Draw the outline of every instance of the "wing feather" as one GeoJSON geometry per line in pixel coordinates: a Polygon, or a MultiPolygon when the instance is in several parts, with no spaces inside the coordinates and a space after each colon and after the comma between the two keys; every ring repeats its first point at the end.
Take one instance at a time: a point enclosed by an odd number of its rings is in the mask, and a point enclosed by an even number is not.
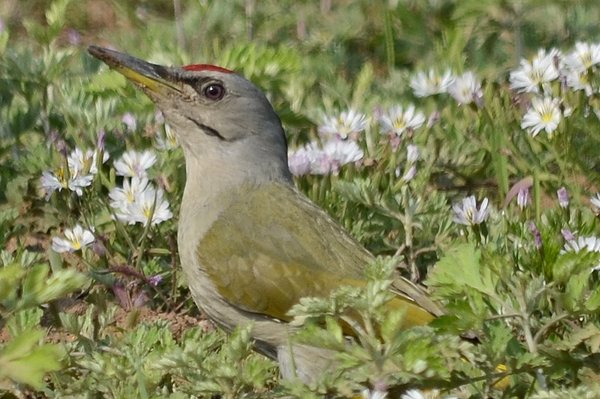
{"type": "MultiPolygon", "coordinates": [[[[198,245],[197,252],[199,263],[224,299],[232,305],[244,310],[283,320],[290,320],[287,311],[303,297],[311,296],[324,297],[341,285],[364,286],[364,266],[373,261],[373,256],[352,238],[322,210],[292,187],[275,183],[248,190],[247,195],[238,199],[220,215],[198,245]]],[[[422,324],[430,321],[437,308],[427,297],[422,289],[406,280],[400,279],[394,283],[394,290],[400,295],[389,304],[394,307],[407,307],[414,324],[422,324]]]]}

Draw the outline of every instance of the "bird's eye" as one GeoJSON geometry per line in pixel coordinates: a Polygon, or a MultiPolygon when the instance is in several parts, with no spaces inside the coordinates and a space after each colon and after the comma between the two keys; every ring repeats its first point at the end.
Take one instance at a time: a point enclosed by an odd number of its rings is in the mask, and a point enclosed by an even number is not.
{"type": "Polygon", "coordinates": [[[225,94],[225,89],[223,85],[218,83],[211,83],[204,88],[203,91],[204,96],[210,100],[215,101],[217,101],[223,98],[225,94]]]}

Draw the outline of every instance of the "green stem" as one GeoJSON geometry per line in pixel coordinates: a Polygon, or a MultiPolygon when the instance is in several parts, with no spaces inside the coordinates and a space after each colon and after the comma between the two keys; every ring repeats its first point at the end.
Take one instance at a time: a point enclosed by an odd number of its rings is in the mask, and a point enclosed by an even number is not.
{"type": "Polygon", "coordinates": [[[147,238],[149,234],[150,229],[152,225],[152,220],[156,205],[157,197],[157,192],[155,192],[154,201],[149,215],[141,237],[138,243],[138,256],[136,260],[136,264],[135,266],[137,270],[143,274],[141,266],[141,262],[145,251],[146,245],[148,241],[147,238]]]}
{"type": "Polygon", "coordinates": [[[386,8],[384,16],[384,32],[385,38],[386,58],[388,69],[388,73],[394,69],[395,65],[395,55],[394,42],[392,20],[392,11],[386,8]]]}

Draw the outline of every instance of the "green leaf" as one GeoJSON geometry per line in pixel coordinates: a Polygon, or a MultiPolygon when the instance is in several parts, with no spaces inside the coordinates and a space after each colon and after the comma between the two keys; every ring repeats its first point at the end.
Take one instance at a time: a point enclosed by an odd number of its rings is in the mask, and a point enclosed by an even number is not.
{"type": "Polygon", "coordinates": [[[4,302],[10,298],[14,298],[16,295],[15,287],[18,286],[19,281],[25,273],[25,271],[20,265],[16,264],[11,264],[0,269],[0,303],[4,302]]]}
{"type": "Polygon", "coordinates": [[[556,261],[552,264],[551,273],[553,280],[560,283],[569,282],[574,274],[579,272],[591,270],[594,264],[597,264],[598,260],[598,254],[586,251],[573,252],[566,252],[557,257],[556,261]]]}
{"type": "Polygon", "coordinates": [[[54,273],[48,278],[43,286],[39,290],[37,294],[37,299],[39,303],[45,303],[62,297],[67,294],[82,288],[86,284],[89,282],[89,278],[77,271],[72,269],[65,269],[54,273]]]}
{"type": "Polygon", "coordinates": [[[588,285],[589,277],[590,273],[588,271],[584,271],[571,276],[566,285],[563,297],[568,309],[574,311],[578,311],[583,303],[584,299],[584,293],[588,285]]]}
{"type": "Polygon", "coordinates": [[[585,302],[585,308],[589,311],[593,311],[591,312],[597,311],[600,306],[600,286],[597,286],[589,295],[586,301],[585,302]]]}
{"type": "Polygon", "coordinates": [[[0,381],[3,379],[9,379],[19,383],[23,383],[31,386],[37,389],[41,389],[44,385],[43,378],[47,372],[59,370],[61,367],[58,359],[61,357],[61,350],[57,345],[47,344],[39,344],[44,335],[41,330],[30,330],[15,337],[7,343],[4,347],[0,349],[0,381]]]}
{"type": "Polygon", "coordinates": [[[459,244],[449,249],[445,255],[437,263],[432,270],[427,281],[428,286],[435,288],[438,294],[448,295],[467,292],[467,288],[471,288],[483,294],[490,296],[495,296],[495,286],[494,279],[490,270],[481,266],[480,261],[481,255],[480,251],[476,249],[474,244],[468,243],[464,244],[459,244]]]}
{"type": "Polygon", "coordinates": [[[387,314],[381,325],[381,335],[384,342],[393,342],[395,338],[399,335],[402,330],[402,326],[405,314],[405,311],[392,311],[387,314]]]}

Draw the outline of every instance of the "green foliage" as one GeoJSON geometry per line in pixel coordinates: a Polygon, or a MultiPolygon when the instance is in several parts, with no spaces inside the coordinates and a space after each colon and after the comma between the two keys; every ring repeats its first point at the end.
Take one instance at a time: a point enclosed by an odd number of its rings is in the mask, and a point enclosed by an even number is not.
{"type": "Polygon", "coordinates": [[[50,344],[41,344],[44,334],[43,330],[37,329],[30,329],[23,331],[0,349],[0,386],[11,389],[6,380],[9,380],[15,383],[26,384],[36,389],[40,389],[44,387],[43,379],[47,372],[59,370],[62,367],[58,360],[61,356],[61,352],[59,346],[50,344]]]}
{"type": "Polygon", "coordinates": [[[394,267],[394,259],[381,259],[366,270],[372,281],[363,289],[345,287],[333,292],[330,298],[305,298],[289,312],[295,317],[292,324],[305,326],[296,335],[297,342],[328,349],[336,361],[335,371],[326,374],[312,387],[292,383],[287,387],[298,397],[306,397],[311,394],[328,395],[335,397],[348,397],[365,386],[385,386],[390,388],[408,386],[434,387],[438,384],[459,384],[462,380],[461,374],[465,367],[463,359],[473,359],[472,345],[454,336],[439,334],[429,327],[416,327],[405,329],[402,312],[386,310],[385,304],[391,299],[392,294],[388,291],[394,267]],[[352,338],[345,336],[344,329],[350,327],[352,338]]]}
{"type": "Polygon", "coordinates": [[[63,327],[78,338],[65,346],[70,355],[68,368],[61,372],[52,374],[52,383],[57,391],[50,397],[58,397],[64,394],[76,397],[84,396],[91,391],[110,397],[168,397],[172,398],[196,396],[209,398],[213,394],[224,394],[226,398],[249,397],[259,397],[274,379],[274,364],[253,351],[249,325],[235,331],[229,336],[217,331],[205,331],[199,327],[188,328],[178,339],[172,335],[169,322],[140,323],[125,330],[118,328],[119,333],[115,334],[115,318],[119,311],[113,306],[104,311],[90,307],[83,316],[62,315],[63,327]]]}
{"type": "MultiPolygon", "coordinates": [[[[461,398],[537,397],[598,397],[600,310],[598,209],[587,204],[599,186],[600,66],[585,72],[592,91],[572,89],[565,75],[536,88],[558,100],[562,118],[551,138],[543,129],[535,138],[520,125],[536,94],[510,89],[509,75],[522,59],[555,46],[567,54],[576,42],[600,42],[599,10],[594,1],[366,1],[168,1],[138,2],[21,0],[19,4],[26,14],[3,17],[0,30],[0,246],[5,249],[0,255],[0,393],[20,397],[109,397],[176,398],[357,397],[365,388],[399,398],[410,389],[439,389],[461,398]],[[159,223],[121,223],[108,195],[128,180],[117,173],[115,164],[127,150],[153,149],[157,159],[147,173],[150,183],[161,190],[172,214],[177,215],[185,177],[182,152],[173,143],[169,128],[149,100],[123,78],[87,55],[81,41],[118,47],[136,56],[165,64],[216,63],[239,71],[266,91],[287,130],[291,153],[308,143],[324,141],[318,127],[349,109],[365,114],[367,125],[353,140],[363,152],[361,160],[329,173],[298,176],[296,185],[337,219],[379,259],[365,268],[370,283],[363,289],[342,287],[327,298],[305,298],[290,312],[299,331],[294,340],[329,350],[337,364],[312,385],[280,380],[274,362],[254,352],[250,326],[241,326],[229,335],[214,329],[197,312],[177,265],[176,216],[159,223]],[[390,285],[398,272],[425,285],[447,313],[427,326],[403,329],[403,314],[385,310],[390,285]],[[471,70],[483,79],[479,100],[463,105],[447,94],[418,97],[410,86],[415,75],[432,67],[440,74],[450,67],[455,75],[471,70]],[[393,105],[413,105],[425,116],[421,126],[393,137],[379,121],[393,105]],[[482,223],[458,222],[452,207],[468,195],[490,198],[490,212],[482,223]],[[94,241],[74,240],[68,252],[53,251],[53,239],[65,239],[77,224],[90,233],[94,241]],[[48,193],[40,180],[44,173],[58,177],[62,189],[48,193]],[[78,171],[92,179],[77,191],[68,186],[78,171]],[[571,196],[569,204],[556,204],[554,193],[564,185],[571,196]],[[519,186],[529,189],[531,203],[515,205],[519,186]],[[72,151],[95,154],[74,169],[72,151]],[[409,159],[409,145],[419,148],[418,160],[409,159]]],[[[155,203],[149,211],[151,219],[158,210],[155,203]]]]}
{"type": "Polygon", "coordinates": [[[42,311],[35,307],[55,300],[83,287],[87,280],[84,275],[72,269],[58,270],[49,276],[50,267],[46,264],[39,263],[39,257],[24,250],[17,258],[4,251],[0,255],[0,323],[8,333],[12,339],[4,344],[0,344],[0,385],[9,390],[12,384],[25,384],[38,389],[44,388],[44,377],[47,372],[61,369],[60,359],[63,355],[60,346],[44,343],[45,332],[38,326],[42,316],[42,311]]]}

